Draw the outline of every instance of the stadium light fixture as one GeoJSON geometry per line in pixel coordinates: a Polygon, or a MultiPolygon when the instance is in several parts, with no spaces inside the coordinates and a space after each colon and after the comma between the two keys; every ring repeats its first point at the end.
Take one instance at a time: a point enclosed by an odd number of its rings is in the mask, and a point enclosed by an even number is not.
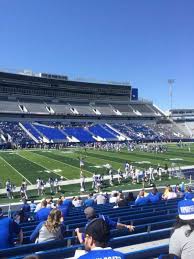
{"type": "Polygon", "coordinates": [[[169,89],[169,94],[170,108],[172,110],[173,94],[173,85],[175,81],[175,79],[168,79],[169,89]]]}

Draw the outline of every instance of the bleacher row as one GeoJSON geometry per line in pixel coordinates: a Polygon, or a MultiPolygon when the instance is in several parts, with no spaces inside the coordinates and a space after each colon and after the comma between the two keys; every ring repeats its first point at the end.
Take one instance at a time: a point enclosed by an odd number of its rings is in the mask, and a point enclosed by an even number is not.
{"type": "Polygon", "coordinates": [[[42,114],[49,115],[55,114],[60,115],[87,115],[94,116],[105,115],[112,116],[110,115],[117,116],[149,116],[160,117],[164,114],[161,112],[154,106],[150,103],[140,103],[120,104],[100,104],[82,103],[48,103],[44,102],[22,101],[10,101],[0,100],[0,113],[5,113],[28,114],[42,114]]]}
{"type": "MultiPolygon", "coordinates": [[[[177,214],[177,204],[180,199],[173,199],[175,200],[161,201],[159,203],[146,205],[137,207],[133,205],[115,209],[111,204],[103,205],[96,205],[95,209],[98,213],[109,216],[112,220],[128,224],[133,224],[135,227],[134,233],[127,230],[112,230],[111,235],[110,246],[115,249],[117,249],[122,252],[127,251],[126,258],[145,258],[147,259],[159,256],[159,254],[168,252],[168,239],[177,214]],[[142,244],[147,242],[152,242],[160,239],[160,245],[155,246],[151,243],[149,247],[138,250],[139,249],[134,250],[134,245],[142,244]]],[[[63,220],[66,227],[66,237],[60,241],[52,241],[36,244],[30,243],[29,237],[39,222],[35,221],[30,221],[26,223],[22,223],[21,225],[24,235],[24,245],[2,250],[0,252],[0,258],[5,257],[15,259],[23,258],[25,255],[33,253],[38,253],[41,258],[61,258],[66,258],[73,257],[76,249],[84,247],[79,244],[77,238],[74,233],[75,228],[80,227],[84,227],[86,223],[86,219],[83,212],[83,208],[72,208],[68,216],[63,220]]]]}
{"type": "Polygon", "coordinates": [[[59,122],[55,124],[51,122],[46,123],[28,122],[16,123],[18,122],[10,122],[2,121],[0,124],[0,132],[1,140],[5,142],[11,141],[12,142],[18,144],[28,143],[32,144],[39,143],[80,143],[87,143],[109,141],[124,141],[128,140],[137,141],[161,141],[177,139],[181,139],[183,136],[176,127],[169,124],[159,124],[151,123],[147,124],[143,123],[131,123],[126,124],[122,123],[106,124],[99,124],[87,125],[83,123],[82,126],[72,126],[59,122]]]}

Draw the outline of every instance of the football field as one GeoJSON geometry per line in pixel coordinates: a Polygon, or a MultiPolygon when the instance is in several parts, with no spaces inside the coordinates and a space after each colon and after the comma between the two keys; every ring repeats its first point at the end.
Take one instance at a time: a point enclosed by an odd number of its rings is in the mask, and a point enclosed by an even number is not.
{"type": "Polygon", "coordinates": [[[194,165],[194,145],[190,143],[190,151],[188,146],[178,147],[174,144],[168,145],[168,151],[165,153],[158,153],[160,154],[138,151],[129,152],[125,149],[120,151],[122,152],[97,150],[91,149],[72,148],[61,150],[32,150],[0,151],[0,179],[3,189],[8,178],[17,186],[20,186],[24,177],[29,185],[36,183],[36,179],[39,177],[47,182],[49,177],[55,178],[59,178],[62,176],[68,180],[80,178],[80,157],[84,162],[84,177],[91,177],[94,172],[98,174],[107,174],[110,166],[117,171],[120,167],[124,172],[124,166],[126,161],[139,168],[146,168],[151,166],[156,167],[159,165],[163,167],[166,163],[169,168],[173,166],[181,167],[180,166],[194,165]]]}

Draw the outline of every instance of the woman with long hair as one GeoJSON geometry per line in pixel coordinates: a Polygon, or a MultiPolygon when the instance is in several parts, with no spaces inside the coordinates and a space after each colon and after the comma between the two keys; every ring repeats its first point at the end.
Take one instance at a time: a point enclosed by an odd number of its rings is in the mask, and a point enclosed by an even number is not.
{"type": "Polygon", "coordinates": [[[193,259],[194,257],[194,201],[190,200],[183,200],[178,203],[178,209],[179,215],[177,216],[177,220],[174,226],[173,232],[171,237],[170,239],[169,248],[169,252],[170,254],[174,254],[182,259],[193,259]]]}
{"type": "Polygon", "coordinates": [[[52,209],[46,221],[40,222],[36,228],[33,232],[30,237],[30,240],[33,242],[39,243],[47,241],[56,240],[60,240],[64,238],[65,232],[65,228],[63,224],[62,225],[63,219],[62,214],[60,210],[54,209],[52,209]]]}

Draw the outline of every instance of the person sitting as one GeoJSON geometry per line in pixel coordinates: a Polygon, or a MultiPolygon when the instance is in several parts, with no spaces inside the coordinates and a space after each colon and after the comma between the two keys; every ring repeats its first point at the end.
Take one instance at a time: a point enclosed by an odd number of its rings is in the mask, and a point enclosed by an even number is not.
{"type": "Polygon", "coordinates": [[[58,199],[57,204],[57,209],[61,211],[63,218],[66,218],[68,215],[69,211],[69,207],[67,206],[63,206],[63,201],[60,199],[58,199]]]}
{"type": "Polygon", "coordinates": [[[186,187],[184,197],[184,199],[193,199],[194,197],[194,193],[192,191],[191,187],[187,186],[186,187]]]}
{"type": "Polygon", "coordinates": [[[31,200],[30,207],[30,212],[32,212],[32,214],[35,210],[37,205],[34,203],[34,200],[31,200]]]}
{"type": "Polygon", "coordinates": [[[103,219],[97,218],[90,222],[86,228],[85,233],[85,240],[84,244],[85,246],[85,250],[88,252],[85,254],[80,256],[79,259],[89,259],[94,258],[92,259],[103,258],[113,258],[124,259],[124,254],[121,253],[112,249],[113,248],[107,247],[107,246],[110,236],[110,231],[109,227],[106,222],[103,219]]]}
{"type": "Polygon", "coordinates": [[[113,191],[110,198],[109,199],[109,203],[117,203],[118,199],[118,192],[113,191]]]}
{"type": "Polygon", "coordinates": [[[72,201],[73,206],[76,207],[81,207],[82,205],[82,199],[81,198],[76,196],[72,201]]]}
{"type": "Polygon", "coordinates": [[[36,216],[35,214],[35,219],[38,221],[42,221],[47,220],[47,218],[51,210],[51,208],[47,208],[47,201],[45,200],[44,199],[41,203],[41,209],[37,211],[36,216]]]}
{"type": "Polygon", "coordinates": [[[91,207],[95,205],[95,202],[93,197],[93,193],[91,193],[87,196],[89,197],[84,201],[84,205],[87,207],[91,207]]]}
{"type": "Polygon", "coordinates": [[[102,215],[101,214],[97,215],[95,209],[92,207],[87,207],[84,211],[85,217],[86,215],[87,222],[84,229],[82,229],[76,228],[75,231],[77,234],[78,240],[79,238],[80,243],[83,243],[84,239],[84,235],[85,229],[87,226],[93,220],[97,218],[101,218],[102,219],[106,222],[109,227],[109,229],[129,229],[127,230],[132,231],[134,230],[134,226],[132,225],[128,225],[116,222],[116,221],[111,220],[108,216],[102,215]]]}
{"type": "Polygon", "coordinates": [[[168,200],[177,198],[177,195],[173,190],[171,186],[169,187],[168,188],[168,193],[167,191],[166,195],[163,195],[163,199],[168,200]]]}
{"type": "Polygon", "coordinates": [[[135,205],[139,206],[140,205],[144,205],[148,204],[149,200],[148,196],[149,195],[145,196],[144,190],[141,190],[139,193],[139,194],[136,199],[135,201],[135,205]]]}
{"type": "Polygon", "coordinates": [[[72,207],[72,200],[70,199],[65,198],[65,196],[63,195],[60,197],[63,201],[63,206],[66,206],[70,208],[72,207]]]}
{"type": "Polygon", "coordinates": [[[26,220],[28,219],[29,216],[30,218],[30,205],[28,204],[26,199],[23,200],[23,205],[21,206],[21,210],[23,210],[26,220]]]}
{"type": "Polygon", "coordinates": [[[118,197],[117,206],[120,207],[124,207],[128,205],[128,201],[127,200],[122,192],[119,192],[118,197]]]}
{"type": "Polygon", "coordinates": [[[151,203],[156,203],[161,200],[161,195],[158,191],[156,187],[153,187],[152,191],[149,193],[148,198],[151,203]]]}
{"type": "Polygon", "coordinates": [[[33,232],[30,237],[30,241],[33,242],[39,243],[54,240],[61,240],[64,238],[65,234],[65,228],[63,224],[62,225],[63,219],[62,214],[60,210],[54,209],[53,209],[48,216],[47,220],[39,223],[33,232]]]}
{"type": "MultiPolygon", "coordinates": [[[[177,197],[178,198],[183,198],[184,194],[181,190],[181,188],[179,186],[176,191],[177,197]]],[[[193,197],[194,197],[194,196],[193,195],[193,197]]]]}
{"type": "Polygon", "coordinates": [[[101,191],[100,194],[97,195],[96,200],[97,205],[104,204],[102,205],[106,204],[106,198],[101,191]]]}
{"type": "Polygon", "coordinates": [[[133,193],[134,192],[129,192],[128,195],[127,199],[128,203],[128,205],[133,205],[135,201],[135,199],[133,193]]]}
{"type": "Polygon", "coordinates": [[[21,227],[12,219],[8,217],[4,217],[3,214],[2,208],[0,208],[0,249],[5,249],[14,246],[13,238],[14,238],[16,234],[18,238],[18,244],[22,244],[23,240],[23,233],[21,227]]]}
{"type": "Polygon", "coordinates": [[[194,257],[194,205],[194,201],[190,200],[183,200],[178,203],[178,214],[179,214],[175,223],[173,232],[170,239],[169,246],[169,252],[170,254],[174,254],[182,259],[193,259],[194,257]]]}

